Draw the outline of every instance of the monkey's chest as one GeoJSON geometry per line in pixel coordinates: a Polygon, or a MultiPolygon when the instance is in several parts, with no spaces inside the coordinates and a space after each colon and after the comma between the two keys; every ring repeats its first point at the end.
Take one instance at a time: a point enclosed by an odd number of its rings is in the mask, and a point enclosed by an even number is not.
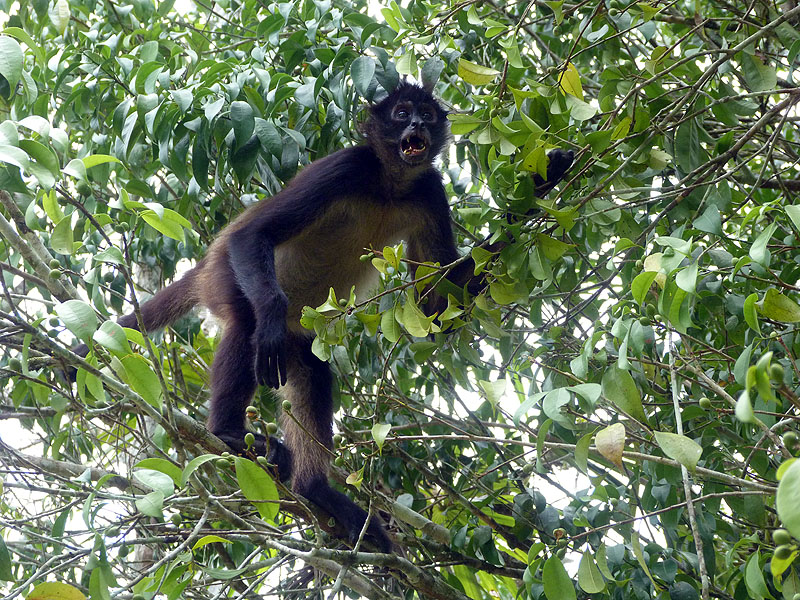
{"type": "Polygon", "coordinates": [[[382,210],[370,209],[362,203],[342,203],[328,211],[312,226],[307,228],[300,234],[278,246],[275,254],[276,276],[289,301],[288,316],[290,324],[299,320],[304,305],[316,307],[325,301],[332,286],[338,297],[346,297],[354,285],[357,293],[361,299],[378,284],[378,274],[370,261],[362,262],[359,257],[371,249],[381,250],[384,246],[395,244],[406,237],[411,232],[413,219],[397,210],[386,208],[382,210]]]}

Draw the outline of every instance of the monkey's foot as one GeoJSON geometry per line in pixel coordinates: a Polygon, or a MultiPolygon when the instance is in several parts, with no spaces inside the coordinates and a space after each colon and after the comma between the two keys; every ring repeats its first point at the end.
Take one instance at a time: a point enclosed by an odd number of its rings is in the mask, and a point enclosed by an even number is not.
{"type": "Polygon", "coordinates": [[[287,481],[291,476],[291,453],[287,446],[274,437],[270,436],[269,440],[261,434],[254,433],[255,441],[252,446],[247,446],[244,440],[247,431],[237,432],[224,432],[214,433],[217,437],[228,445],[235,453],[245,455],[251,452],[257,456],[266,456],[269,463],[276,465],[277,473],[281,481],[287,481]]]}
{"type": "MultiPolygon", "coordinates": [[[[368,516],[367,512],[362,509],[344,494],[331,488],[327,480],[316,480],[315,482],[304,486],[300,490],[296,484],[295,491],[327,512],[347,531],[349,543],[353,546],[357,541],[368,516]]],[[[365,533],[364,542],[384,553],[391,553],[392,543],[380,518],[374,515],[370,520],[365,533]]]]}

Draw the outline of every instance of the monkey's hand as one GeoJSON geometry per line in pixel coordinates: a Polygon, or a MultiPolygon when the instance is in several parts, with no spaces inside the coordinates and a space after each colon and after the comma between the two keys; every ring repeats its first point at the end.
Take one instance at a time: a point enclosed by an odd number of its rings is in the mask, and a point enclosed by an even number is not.
{"type": "Polygon", "coordinates": [[[540,198],[545,195],[562,180],[567,172],[573,164],[575,155],[573,151],[556,148],[552,150],[548,153],[548,157],[547,180],[543,179],[540,175],[534,173],[533,178],[535,186],[535,195],[540,198]]]}
{"type": "Polygon", "coordinates": [[[287,377],[286,344],[287,329],[286,322],[286,314],[288,302],[283,292],[279,292],[270,304],[270,309],[257,318],[256,328],[253,338],[255,353],[255,372],[257,380],[260,385],[266,385],[276,389],[286,383],[287,377]]]}

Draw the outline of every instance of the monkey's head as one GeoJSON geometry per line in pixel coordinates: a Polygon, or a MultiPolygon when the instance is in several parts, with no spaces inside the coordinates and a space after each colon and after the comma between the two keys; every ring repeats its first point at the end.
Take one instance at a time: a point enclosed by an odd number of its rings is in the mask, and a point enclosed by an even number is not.
{"type": "Polygon", "coordinates": [[[384,160],[413,167],[431,163],[447,143],[449,132],[446,112],[432,95],[421,86],[403,81],[397,87],[387,98],[370,107],[370,116],[364,128],[368,142],[384,160]]]}

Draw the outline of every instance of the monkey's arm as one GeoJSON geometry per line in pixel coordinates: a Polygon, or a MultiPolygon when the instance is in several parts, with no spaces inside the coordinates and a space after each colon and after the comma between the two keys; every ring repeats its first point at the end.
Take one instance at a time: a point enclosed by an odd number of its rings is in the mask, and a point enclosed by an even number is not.
{"type": "Polygon", "coordinates": [[[306,167],[290,184],[274,197],[253,208],[245,223],[230,234],[227,244],[229,262],[237,284],[252,309],[255,321],[254,343],[255,347],[255,370],[258,383],[275,388],[286,383],[286,356],[285,343],[288,299],[277,281],[274,256],[277,247],[316,222],[325,209],[337,199],[357,192],[356,184],[363,190],[366,186],[365,173],[375,173],[374,154],[364,147],[354,147],[337,152],[306,167]]]}

